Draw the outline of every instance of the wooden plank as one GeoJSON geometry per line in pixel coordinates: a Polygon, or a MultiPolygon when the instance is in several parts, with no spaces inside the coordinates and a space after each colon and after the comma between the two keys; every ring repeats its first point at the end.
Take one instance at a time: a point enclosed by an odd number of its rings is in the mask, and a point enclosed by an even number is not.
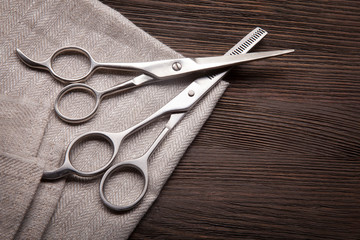
{"type": "Polygon", "coordinates": [[[244,238],[285,239],[360,239],[360,47],[360,6],[358,1],[324,1],[266,1],[202,0],[198,1],[164,0],[138,0],[134,1],[105,0],[101,1],[114,8],[153,36],[187,57],[220,55],[256,26],[262,27],[270,33],[257,47],[255,51],[295,48],[297,52],[274,59],[248,63],[234,69],[225,79],[231,83],[212,115],[192,144],[163,190],[160,196],[132,234],[131,239],[146,239],[150,238],[167,239],[240,239],[244,238]]]}

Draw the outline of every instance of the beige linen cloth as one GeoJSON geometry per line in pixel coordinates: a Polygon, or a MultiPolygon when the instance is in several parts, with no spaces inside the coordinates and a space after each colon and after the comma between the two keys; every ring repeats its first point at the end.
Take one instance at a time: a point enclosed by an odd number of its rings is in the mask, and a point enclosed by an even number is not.
{"type": "MultiPolygon", "coordinates": [[[[67,45],[75,45],[88,49],[97,61],[112,62],[125,62],[148,61],[180,57],[180,55],[139,29],[119,13],[95,0],[60,1],[6,0],[0,3],[0,179],[0,239],[124,239],[129,236],[158,195],[184,153],[210,114],[217,101],[227,86],[223,81],[211,91],[181,122],[167,137],[151,157],[149,165],[149,187],[145,197],[137,207],[125,213],[115,213],[108,210],[102,203],[99,196],[99,178],[87,179],[73,177],[51,182],[41,181],[42,170],[52,170],[60,166],[63,160],[64,152],[70,141],[80,134],[93,130],[120,132],[141,121],[160,108],[187,86],[190,82],[185,79],[145,86],[106,99],[93,119],[82,125],[68,125],[54,115],[53,106],[56,96],[64,85],[52,78],[48,72],[31,69],[20,62],[15,52],[16,47],[35,60],[45,60],[54,50],[67,45]]],[[[167,119],[165,119],[147,127],[125,141],[117,157],[116,162],[141,156],[147,149],[159,133],[167,119]]],[[[133,78],[134,74],[104,71],[94,74],[87,83],[99,91],[133,78]]],[[[128,194],[136,194],[130,184],[137,181],[138,175],[129,172],[127,178],[115,179],[110,183],[107,193],[115,201],[125,200],[128,194]]],[[[100,144],[94,144],[91,151],[85,153],[83,166],[94,166],[107,149],[100,144]]],[[[83,63],[66,57],[64,61],[60,62],[58,68],[66,74],[83,67],[83,63]]],[[[69,112],[82,111],[86,104],[77,103],[69,112]]],[[[66,107],[71,107],[71,103],[65,103],[66,107]]]]}

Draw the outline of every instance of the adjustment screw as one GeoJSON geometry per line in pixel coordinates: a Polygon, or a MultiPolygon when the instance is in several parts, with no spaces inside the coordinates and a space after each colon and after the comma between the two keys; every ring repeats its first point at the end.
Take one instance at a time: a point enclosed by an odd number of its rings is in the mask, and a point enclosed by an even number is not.
{"type": "Polygon", "coordinates": [[[179,62],[175,62],[175,64],[174,62],[172,66],[173,70],[177,71],[181,70],[182,67],[180,63],[179,62]]]}

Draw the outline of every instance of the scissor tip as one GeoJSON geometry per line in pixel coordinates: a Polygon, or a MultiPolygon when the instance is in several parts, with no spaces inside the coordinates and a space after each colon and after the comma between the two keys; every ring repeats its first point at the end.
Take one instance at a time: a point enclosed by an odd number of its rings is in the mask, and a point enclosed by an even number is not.
{"type": "Polygon", "coordinates": [[[295,51],[295,49],[286,49],[284,50],[279,50],[277,55],[281,55],[291,53],[295,51]]]}

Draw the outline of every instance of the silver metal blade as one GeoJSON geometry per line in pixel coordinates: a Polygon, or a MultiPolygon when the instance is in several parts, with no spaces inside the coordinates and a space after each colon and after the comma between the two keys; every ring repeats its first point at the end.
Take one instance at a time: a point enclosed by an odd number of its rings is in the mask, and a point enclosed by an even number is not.
{"type": "MultiPolygon", "coordinates": [[[[186,88],[179,94],[169,102],[162,108],[158,110],[156,114],[161,115],[165,113],[171,112],[176,113],[185,112],[192,108],[210,89],[216,85],[227,72],[225,71],[211,76],[206,76],[199,78],[194,81],[186,88]]],[[[268,33],[260,28],[256,28],[227,52],[226,55],[231,55],[244,54],[257,44],[257,43],[268,33]]]]}
{"type": "Polygon", "coordinates": [[[251,50],[255,45],[259,42],[267,35],[267,31],[259,27],[256,28],[248,34],[241,40],[228,51],[225,55],[233,55],[244,54],[251,50]]]}
{"type": "Polygon", "coordinates": [[[243,54],[239,55],[223,56],[210,57],[200,58],[195,58],[195,61],[199,64],[203,65],[205,69],[210,68],[217,68],[230,66],[245,62],[257,60],[281,55],[293,52],[295,50],[291,49],[286,49],[288,50],[280,50],[272,51],[260,52],[243,54]]]}

